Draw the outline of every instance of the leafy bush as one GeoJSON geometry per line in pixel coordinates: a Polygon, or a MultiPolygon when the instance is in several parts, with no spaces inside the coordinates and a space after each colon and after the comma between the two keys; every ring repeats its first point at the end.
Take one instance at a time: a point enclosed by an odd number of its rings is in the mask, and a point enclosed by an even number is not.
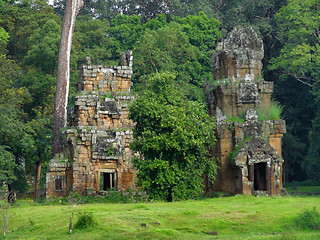
{"type": "Polygon", "coordinates": [[[92,212],[84,211],[82,212],[81,212],[79,217],[75,225],[75,228],[78,229],[86,229],[93,226],[95,223],[94,221],[92,212]]]}
{"type": "Polygon", "coordinates": [[[276,102],[271,101],[270,105],[271,106],[267,108],[263,106],[264,107],[260,106],[256,108],[256,109],[258,116],[258,120],[260,121],[271,120],[280,119],[280,116],[282,111],[282,107],[276,102]]]}
{"type": "Polygon", "coordinates": [[[311,210],[306,210],[297,217],[294,221],[294,225],[298,228],[304,230],[312,230],[319,229],[320,223],[320,214],[316,211],[315,207],[311,210]]]}

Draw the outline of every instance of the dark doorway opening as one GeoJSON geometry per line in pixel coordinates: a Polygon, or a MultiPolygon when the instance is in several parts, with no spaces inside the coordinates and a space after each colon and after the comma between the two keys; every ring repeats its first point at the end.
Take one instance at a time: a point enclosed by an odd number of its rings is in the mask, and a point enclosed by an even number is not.
{"type": "Polygon", "coordinates": [[[115,173],[106,173],[102,172],[104,173],[100,173],[100,190],[105,190],[103,191],[114,189],[116,189],[115,178],[115,173]]]}
{"type": "Polygon", "coordinates": [[[254,166],[254,190],[259,190],[266,191],[267,189],[267,173],[266,168],[267,170],[267,163],[265,162],[261,162],[263,163],[255,163],[254,166]]]}
{"type": "Polygon", "coordinates": [[[62,179],[55,179],[55,190],[58,191],[62,191],[62,179]]]}

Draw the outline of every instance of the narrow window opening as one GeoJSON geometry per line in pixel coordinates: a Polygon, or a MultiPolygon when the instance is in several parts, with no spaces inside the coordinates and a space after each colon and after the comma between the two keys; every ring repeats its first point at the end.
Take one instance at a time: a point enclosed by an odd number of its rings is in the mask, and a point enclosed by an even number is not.
{"type": "Polygon", "coordinates": [[[264,163],[255,163],[254,166],[254,190],[259,190],[266,191],[267,189],[267,172],[266,170],[267,166],[266,162],[262,162],[264,163]]]}

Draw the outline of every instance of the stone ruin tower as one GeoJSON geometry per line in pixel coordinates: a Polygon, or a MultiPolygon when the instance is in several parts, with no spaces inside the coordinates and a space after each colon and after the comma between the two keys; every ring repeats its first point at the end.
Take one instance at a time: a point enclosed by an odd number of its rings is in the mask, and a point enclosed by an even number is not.
{"type": "Polygon", "coordinates": [[[213,52],[211,60],[214,78],[213,84],[205,83],[206,99],[210,115],[216,117],[217,123],[216,135],[217,140],[213,155],[218,158],[220,168],[214,184],[206,184],[206,191],[222,191],[234,194],[243,194],[247,195],[256,194],[279,195],[282,185],[282,168],[283,160],[281,156],[281,141],[286,129],[284,120],[274,120],[258,121],[257,108],[268,110],[270,107],[271,95],[273,91],[273,83],[264,81],[261,76],[262,65],[261,61],[264,55],[263,42],[251,28],[242,28],[238,27],[228,34],[227,38],[218,44],[217,51],[213,52]]]}
{"type": "Polygon", "coordinates": [[[63,131],[62,136],[65,142],[64,149],[64,153],[51,160],[49,164],[49,170],[47,174],[46,187],[46,197],[64,197],[72,190],[75,192],[86,194],[94,194],[110,189],[125,190],[132,185],[134,174],[130,159],[131,155],[129,144],[132,139],[132,133],[133,125],[132,121],[128,119],[129,110],[127,105],[134,99],[130,94],[133,56],[131,51],[121,52],[119,66],[106,67],[99,65],[92,65],[90,58],[87,58],[87,65],[83,65],[81,69],[81,80],[78,84],[79,92],[74,98],[73,105],[68,111],[68,121],[69,127],[63,131]]]}

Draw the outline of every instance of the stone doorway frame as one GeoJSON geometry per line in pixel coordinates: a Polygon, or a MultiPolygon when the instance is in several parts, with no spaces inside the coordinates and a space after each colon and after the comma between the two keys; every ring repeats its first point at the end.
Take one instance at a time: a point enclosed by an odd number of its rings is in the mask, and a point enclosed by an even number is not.
{"type": "Polygon", "coordinates": [[[115,189],[117,190],[118,188],[118,175],[116,169],[100,169],[99,173],[99,191],[105,191],[115,189]],[[101,185],[101,174],[103,174],[105,178],[105,175],[110,174],[109,177],[111,178],[113,175],[113,181],[110,179],[111,186],[107,187],[106,186],[106,190],[104,190],[105,186],[105,182],[104,181],[101,185]],[[114,182],[114,186],[113,187],[112,182],[114,182]],[[102,186],[102,188],[101,190],[100,186],[102,186]]]}

